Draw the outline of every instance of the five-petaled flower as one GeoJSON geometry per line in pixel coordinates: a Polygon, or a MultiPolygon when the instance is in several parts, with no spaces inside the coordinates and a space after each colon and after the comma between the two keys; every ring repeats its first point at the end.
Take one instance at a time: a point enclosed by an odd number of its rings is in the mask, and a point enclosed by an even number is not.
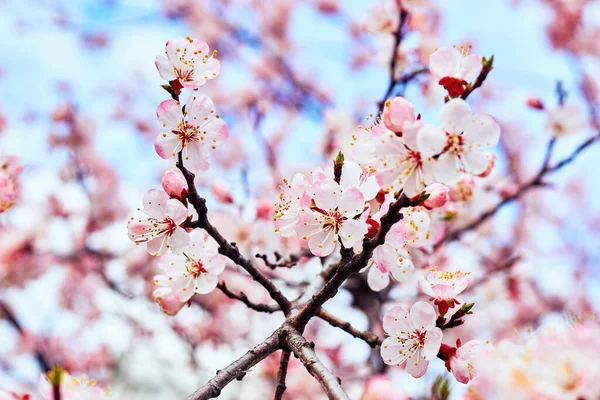
{"type": "Polygon", "coordinates": [[[381,346],[381,355],[385,364],[399,366],[406,362],[406,371],[414,377],[419,378],[425,374],[430,360],[436,356],[441,345],[443,335],[441,329],[436,326],[436,314],[434,309],[430,304],[421,301],[416,303],[411,307],[410,312],[401,306],[394,307],[385,314],[383,321],[383,329],[389,337],[384,340],[381,346]]]}
{"type": "Polygon", "coordinates": [[[157,256],[165,253],[169,249],[175,253],[181,252],[189,243],[189,234],[180,226],[188,217],[188,208],[176,199],[170,199],[166,193],[157,189],[151,189],[144,194],[143,203],[143,212],[146,216],[132,217],[128,222],[128,233],[130,240],[138,244],[147,243],[147,249],[150,254],[157,256]]]}
{"type": "Polygon", "coordinates": [[[180,254],[169,254],[164,256],[159,263],[162,274],[155,276],[154,281],[155,288],[153,295],[157,300],[172,295],[181,303],[185,303],[192,297],[194,293],[205,294],[215,289],[218,283],[218,275],[224,270],[226,263],[226,258],[218,252],[218,243],[203,230],[194,230],[190,235],[190,246],[180,254]]]}
{"type": "Polygon", "coordinates": [[[449,185],[457,183],[461,177],[461,165],[468,174],[476,175],[483,173],[488,169],[489,161],[485,153],[479,148],[493,146],[498,142],[500,135],[500,128],[496,121],[490,116],[485,114],[473,114],[469,105],[463,99],[454,99],[444,105],[440,116],[442,124],[442,128],[432,125],[425,125],[419,132],[417,136],[417,144],[422,156],[435,161],[433,165],[433,173],[436,181],[449,185]]]}
{"type": "Polygon", "coordinates": [[[453,308],[456,304],[460,304],[455,298],[466,289],[470,280],[470,273],[458,270],[454,272],[446,271],[438,271],[436,267],[432,267],[430,272],[419,280],[419,286],[423,293],[430,296],[438,308],[441,315],[445,315],[449,308],[453,308]]]}
{"type": "Polygon", "coordinates": [[[452,99],[461,96],[467,88],[468,84],[477,76],[482,67],[482,57],[474,54],[469,54],[470,45],[466,47],[462,46],[459,50],[455,47],[447,47],[436,50],[430,57],[430,71],[439,81],[438,83],[445,88],[452,99]]]}
{"type": "Polygon", "coordinates": [[[197,89],[206,83],[207,80],[215,78],[220,73],[220,64],[216,57],[216,51],[210,52],[208,45],[204,42],[193,39],[189,37],[174,39],[167,41],[165,53],[166,57],[162,55],[157,56],[155,63],[161,77],[170,82],[174,89],[178,90],[182,88],[197,89]]]}
{"type": "Polygon", "coordinates": [[[473,340],[461,345],[459,340],[457,344],[459,345],[455,352],[448,362],[446,363],[449,367],[457,381],[464,384],[468,383],[471,378],[472,380],[475,374],[473,364],[474,359],[485,345],[485,342],[478,340],[473,340]]]}
{"type": "Polygon", "coordinates": [[[209,159],[209,149],[214,149],[228,137],[228,126],[215,111],[212,100],[205,96],[193,92],[189,97],[183,111],[179,102],[172,100],[162,101],[157,110],[157,115],[165,130],[156,137],[155,144],[155,150],[162,159],[176,158],[181,150],[187,168],[194,172],[208,169],[210,164],[209,159]]]}
{"type": "Polygon", "coordinates": [[[365,204],[363,195],[358,188],[352,187],[343,189],[334,180],[322,180],[311,187],[313,204],[301,208],[298,214],[299,219],[296,228],[298,235],[308,241],[309,248],[312,253],[320,257],[324,257],[332,253],[339,238],[344,246],[348,248],[353,246],[364,237],[368,230],[367,222],[354,219],[364,211],[365,204]]]}

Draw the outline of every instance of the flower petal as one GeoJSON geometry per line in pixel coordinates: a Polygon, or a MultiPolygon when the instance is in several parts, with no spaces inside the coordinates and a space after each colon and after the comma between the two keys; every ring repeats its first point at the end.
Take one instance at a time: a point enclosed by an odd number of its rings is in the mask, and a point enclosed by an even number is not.
{"type": "Polygon", "coordinates": [[[413,327],[417,329],[424,330],[429,330],[435,326],[436,320],[436,313],[433,307],[428,303],[423,301],[419,301],[414,304],[411,308],[410,313],[410,321],[413,327]]]}
{"type": "Polygon", "coordinates": [[[453,185],[459,182],[461,178],[461,172],[459,160],[454,154],[448,153],[444,153],[439,156],[437,160],[433,165],[434,175],[437,182],[443,183],[449,186],[453,185]]]}
{"type": "Polygon", "coordinates": [[[352,247],[358,242],[362,240],[364,236],[368,231],[368,226],[364,220],[358,220],[350,219],[345,221],[340,228],[339,233],[340,238],[345,247],[348,248],[352,247]]]}
{"type": "Polygon", "coordinates": [[[433,125],[424,125],[419,131],[416,138],[417,146],[423,158],[427,158],[441,153],[445,147],[447,142],[447,137],[445,131],[438,127],[433,125]]]}
{"type": "Polygon", "coordinates": [[[370,288],[375,291],[379,291],[385,288],[389,285],[389,274],[386,272],[381,272],[377,265],[373,264],[368,271],[367,278],[367,282],[370,288]]]}

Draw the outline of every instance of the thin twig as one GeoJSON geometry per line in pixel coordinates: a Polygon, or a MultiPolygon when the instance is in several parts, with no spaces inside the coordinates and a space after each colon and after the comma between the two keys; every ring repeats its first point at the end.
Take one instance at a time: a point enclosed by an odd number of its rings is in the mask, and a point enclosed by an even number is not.
{"type": "Polygon", "coordinates": [[[220,282],[217,286],[226,296],[232,299],[238,300],[245,304],[249,308],[260,312],[273,313],[282,310],[278,305],[272,305],[261,303],[255,303],[250,300],[244,292],[237,293],[233,292],[227,288],[225,282],[220,282]]]}
{"type": "Polygon", "coordinates": [[[339,328],[343,330],[351,335],[356,338],[362,339],[364,341],[372,348],[379,346],[383,341],[381,338],[372,332],[368,331],[362,331],[355,328],[348,322],[342,320],[325,310],[321,308],[317,316],[323,320],[329,323],[331,326],[339,328]]]}

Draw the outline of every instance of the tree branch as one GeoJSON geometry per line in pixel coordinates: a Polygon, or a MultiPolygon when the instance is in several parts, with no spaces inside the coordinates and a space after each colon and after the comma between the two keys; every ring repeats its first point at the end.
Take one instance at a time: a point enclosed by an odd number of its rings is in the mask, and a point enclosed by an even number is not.
{"type": "Polygon", "coordinates": [[[314,343],[308,342],[299,332],[290,327],[287,338],[287,343],[290,349],[294,354],[302,363],[308,371],[321,385],[329,399],[342,400],[349,400],[349,398],[341,386],[341,380],[325,367],[316,354],[314,350],[314,343]]]}
{"type": "Polygon", "coordinates": [[[284,392],[287,388],[285,383],[287,374],[288,366],[291,354],[290,350],[282,350],[280,362],[280,367],[279,367],[277,379],[278,383],[274,397],[274,400],[282,400],[284,392]]]}
{"type": "Polygon", "coordinates": [[[220,282],[217,286],[226,296],[232,299],[238,300],[245,304],[249,308],[260,312],[273,313],[282,310],[278,305],[272,305],[260,303],[255,303],[250,300],[244,292],[236,293],[229,290],[224,282],[220,282]]]}
{"type": "Polygon", "coordinates": [[[379,346],[384,341],[382,339],[372,332],[368,331],[362,331],[352,327],[350,323],[342,320],[330,313],[324,309],[321,309],[317,316],[323,320],[329,323],[331,326],[339,328],[343,330],[356,338],[362,339],[364,341],[372,348],[379,346]]]}
{"type": "Polygon", "coordinates": [[[178,157],[177,167],[181,170],[188,186],[188,201],[195,209],[198,215],[198,220],[193,222],[192,226],[204,229],[219,245],[219,252],[247,271],[253,279],[263,286],[267,290],[271,297],[279,306],[283,311],[286,316],[291,308],[291,303],[280,291],[269,278],[264,275],[252,262],[241,254],[234,243],[229,243],[211,223],[208,219],[208,210],[206,206],[206,200],[199,195],[195,186],[194,179],[195,175],[184,166],[182,152],[180,150],[178,157]]]}
{"type": "MultiPolygon", "coordinates": [[[[13,326],[20,335],[24,335],[25,331],[21,324],[18,320],[16,316],[4,302],[0,301],[0,317],[4,317],[8,322],[9,324],[13,326]]],[[[43,353],[36,349],[34,354],[37,361],[42,372],[45,373],[51,370],[51,365],[43,353]]]]}
{"type": "Polygon", "coordinates": [[[190,396],[186,400],[205,400],[219,396],[223,388],[228,384],[235,379],[242,379],[248,370],[274,352],[279,348],[283,333],[280,328],[270,336],[251,350],[225,368],[218,371],[215,377],[210,380],[190,396]]]}

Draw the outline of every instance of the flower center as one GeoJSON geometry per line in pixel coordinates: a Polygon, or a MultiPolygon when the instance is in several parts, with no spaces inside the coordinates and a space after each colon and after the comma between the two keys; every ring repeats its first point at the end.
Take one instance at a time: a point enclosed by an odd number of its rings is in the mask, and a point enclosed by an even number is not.
{"type": "Polygon", "coordinates": [[[465,141],[461,134],[452,133],[446,132],[447,139],[446,148],[442,151],[444,152],[448,151],[456,155],[460,155],[465,141]]]}
{"type": "Polygon", "coordinates": [[[343,222],[349,218],[342,215],[338,209],[324,213],[324,219],[323,228],[325,229],[329,228],[333,228],[336,234],[339,232],[339,229],[343,222]]]}
{"type": "Polygon", "coordinates": [[[204,267],[202,261],[198,260],[190,260],[190,262],[186,267],[187,272],[195,278],[197,278],[208,273],[204,267]]]}
{"type": "Polygon", "coordinates": [[[172,131],[172,133],[178,136],[183,144],[184,148],[188,142],[196,142],[204,138],[200,134],[198,126],[191,125],[188,121],[183,121],[178,124],[178,129],[172,131]]]}

